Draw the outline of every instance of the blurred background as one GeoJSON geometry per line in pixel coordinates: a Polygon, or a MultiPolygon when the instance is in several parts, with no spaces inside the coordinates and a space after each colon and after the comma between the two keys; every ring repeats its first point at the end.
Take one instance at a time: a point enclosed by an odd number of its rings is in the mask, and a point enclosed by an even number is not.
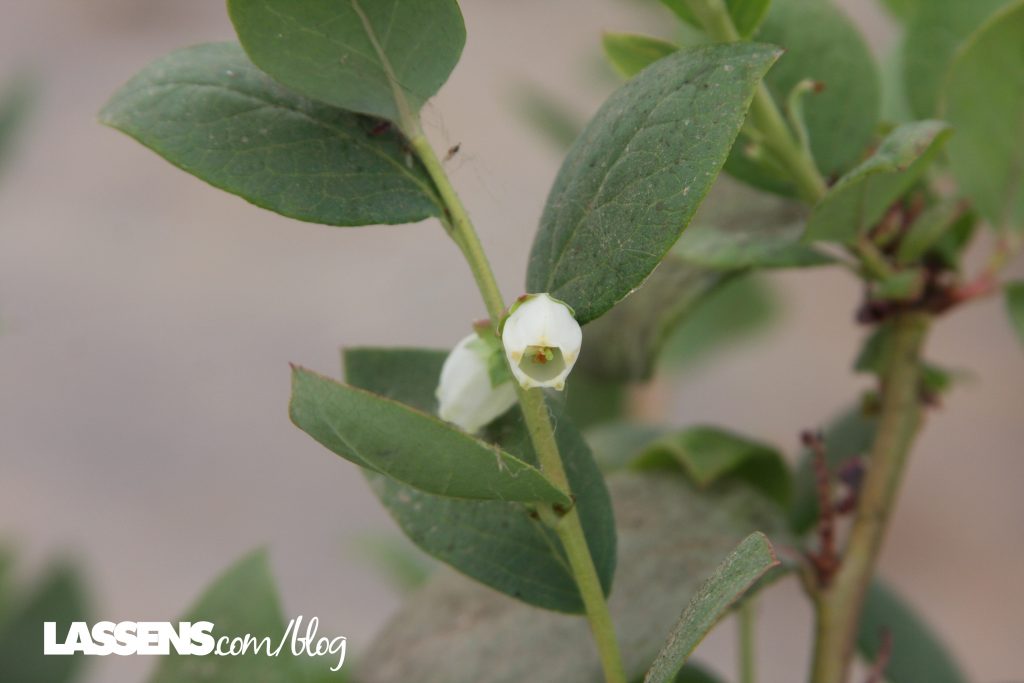
{"type": "MultiPolygon", "coordinates": [[[[221,3],[204,0],[39,0],[5,3],[0,30],[0,86],[30,73],[31,106],[0,174],[0,542],[14,550],[16,585],[30,585],[56,557],[69,557],[83,570],[91,613],[97,620],[173,620],[227,566],[254,547],[268,547],[288,615],[318,615],[327,633],[349,636],[349,655],[357,659],[400,599],[364,550],[367,537],[397,537],[398,532],[353,466],[330,454],[288,423],[289,360],[336,376],[340,345],[451,346],[484,312],[459,253],[433,221],[410,226],[339,229],[299,223],[256,208],[184,174],[130,139],[96,123],[96,113],[109,95],[143,65],[177,47],[234,36],[221,3]]],[[[1018,492],[1024,477],[1024,356],[996,299],[968,307],[939,324],[929,350],[932,358],[970,373],[931,417],[913,459],[881,568],[947,640],[974,681],[1020,681],[1024,667],[1024,498],[1018,492]]],[[[477,223],[507,297],[520,293],[528,248],[562,152],[525,120],[524,86],[550,94],[582,120],[592,113],[616,82],[599,57],[602,29],[672,35],[668,12],[640,0],[463,0],[469,42],[451,81],[424,112],[429,133],[441,150],[462,143],[448,168],[477,223]]],[[[869,384],[849,371],[863,333],[851,320],[860,295],[854,280],[836,268],[774,275],[766,279],[779,308],[773,324],[648,392],[654,414],[678,425],[709,420],[734,427],[795,452],[798,430],[823,425],[869,384]]],[[[789,683],[804,672],[811,615],[793,583],[768,593],[761,628],[765,683],[789,683]]],[[[895,33],[872,0],[841,0],[878,55],[884,55],[895,33]]],[[[89,658],[84,681],[142,681],[153,662],[141,657],[89,658]]],[[[698,653],[728,675],[732,670],[732,628],[717,630],[698,653]]]]}

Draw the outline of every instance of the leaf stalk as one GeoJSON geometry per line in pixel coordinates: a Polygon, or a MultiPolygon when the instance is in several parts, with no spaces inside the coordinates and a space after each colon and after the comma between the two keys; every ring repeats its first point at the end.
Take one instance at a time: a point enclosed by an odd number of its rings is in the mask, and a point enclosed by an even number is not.
{"type": "MultiPolygon", "coordinates": [[[[801,198],[812,205],[817,204],[827,191],[827,185],[816,165],[809,147],[803,146],[786,123],[766,85],[762,82],[757,87],[749,111],[749,124],[758,131],[766,151],[770,152],[780,166],[787,171],[801,198]]],[[[701,24],[706,34],[718,42],[737,42],[742,39],[729,14],[727,6],[723,0],[686,0],[688,7],[701,24]]]]}

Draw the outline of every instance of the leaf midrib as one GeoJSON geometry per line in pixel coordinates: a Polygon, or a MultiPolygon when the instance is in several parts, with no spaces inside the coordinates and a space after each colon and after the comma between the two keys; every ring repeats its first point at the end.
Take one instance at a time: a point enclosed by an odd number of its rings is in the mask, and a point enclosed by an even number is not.
{"type": "MultiPolygon", "coordinates": [[[[408,135],[413,137],[418,127],[416,118],[411,109],[389,59],[368,17],[362,8],[358,0],[350,0],[353,11],[359,16],[365,32],[377,56],[392,91],[399,120],[395,123],[408,135]]],[[[389,28],[394,18],[394,7],[389,28]]]]}
{"type": "Polygon", "coordinates": [[[396,169],[401,174],[422,190],[439,211],[443,213],[443,208],[433,188],[414,174],[405,166],[373,145],[369,145],[347,132],[296,108],[284,105],[221,83],[206,83],[183,80],[147,84],[146,88],[172,88],[185,87],[206,88],[224,91],[241,98],[260,103],[261,107],[282,111],[299,117],[320,128],[332,133],[341,139],[352,143],[359,148],[367,150],[396,169]]]}

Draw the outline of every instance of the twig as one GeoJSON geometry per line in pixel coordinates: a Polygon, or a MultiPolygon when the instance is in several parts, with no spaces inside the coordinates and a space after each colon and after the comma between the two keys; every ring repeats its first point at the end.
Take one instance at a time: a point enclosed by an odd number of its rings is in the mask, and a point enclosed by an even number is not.
{"type": "Polygon", "coordinates": [[[883,683],[886,670],[891,659],[893,644],[893,640],[891,632],[888,628],[883,627],[880,632],[880,645],[874,662],[870,670],[866,683],[883,683]]]}
{"type": "Polygon", "coordinates": [[[880,416],[856,513],[843,553],[842,561],[829,586],[814,592],[816,611],[816,635],[811,677],[812,683],[842,683],[847,680],[864,600],[892,511],[906,461],[923,416],[919,392],[921,350],[930,322],[930,316],[923,313],[902,313],[893,320],[893,331],[886,349],[885,375],[882,379],[880,416]]]}
{"type": "Polygon", "coordinates": [[[824,441],[820,433],[806,431],[801,434],[803,445],[811,450],[819,508],[818,534],[819,544],[817,552],[809,552],[807,556],[814,567],[820,587],[827,587],[839,566],[839,558],[836,545],[835,522],[836,514],[824,441]]]}

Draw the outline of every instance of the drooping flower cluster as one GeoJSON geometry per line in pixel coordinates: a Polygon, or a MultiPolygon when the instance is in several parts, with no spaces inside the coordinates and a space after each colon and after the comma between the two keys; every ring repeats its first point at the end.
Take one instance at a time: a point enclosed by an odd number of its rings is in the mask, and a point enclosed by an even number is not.
{"type": "Polygon", "coordinates": [[[569,306],[547,294],[533,294],[521,297],[511,309],[500,326],[500,340],[492,329],[482,328],[464,338],[453,348],[443,365],[436,393],[439,404],[439,417],[473,434],[505,412],[517,401],[513,379],[526,389],[548,387],[563,391],[566,379],[578,357],[582,341],[582,332],[569,306]]]}
{"type": "Polygon", "coordinates": [[[582,331],[569,306],[545,293],[523,296],[511,310],[501,327],[501,338],[513,376],[524,388],[549,387],[561,391],[578,357],[582,341],[582,331]]]}
{"type": "Polygon", "coordinates": [[[439,416],[444,420],[452,423],[473,434],[516,404],[515,388],[508,373],[496,376],[491,370],[494,366],[494,355],[500,361],[501,345],[488,343],[475,332],[460,340],[452,350],[443,364],[436,395],[439,402],[439,416]]]}

